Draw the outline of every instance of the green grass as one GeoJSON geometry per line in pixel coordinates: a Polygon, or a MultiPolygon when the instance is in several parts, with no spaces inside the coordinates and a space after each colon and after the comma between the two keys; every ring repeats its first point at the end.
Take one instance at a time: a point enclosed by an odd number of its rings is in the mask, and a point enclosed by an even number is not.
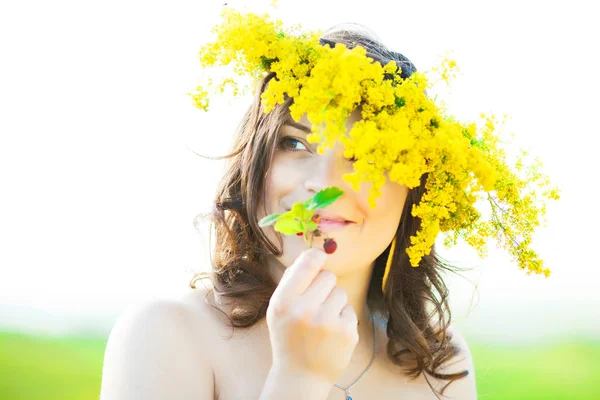
{"type": "Polygon", "coordinates": [[[12,333],[0,333],[0,400],[72,400],[97,400],[99,396],[103,355],[107,339],[83,338],[54,338],[31,336],[12,333]]]}
{"type": "Polygon", "coordinates": [[[600,399],[600,342],[587,343],[586,341],[575,341],[543,345],[501,346],[469,343],[474,360],[479,399],[525,399],[529,400],[600,399]]]}
{"type": "MultiPolygon", "coordinates": [[[[483,400],[510,400],[599,399],[600,394],[600,342],[591,343],[574,341],[538,346],[503,346],[469,342],[474,357],[479,398],[483,400]]],[[[60,339],[30,336],[11,333],[0,333],[0,400],[39,400],[97,400],[99,395],[103,354],[107,339],[81,338],[68,338],[60,339]]]]}

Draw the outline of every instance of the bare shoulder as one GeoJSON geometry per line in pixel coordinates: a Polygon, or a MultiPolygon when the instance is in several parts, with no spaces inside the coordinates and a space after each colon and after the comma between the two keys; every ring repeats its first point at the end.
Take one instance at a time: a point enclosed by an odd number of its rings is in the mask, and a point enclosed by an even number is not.
{"type": "MultiPolygon", "coordinates": [[[[441,373],[450,374],[468,371],[468,375],[455,381],[448,385],[444,392],[442,399],[447,398],[458,398],[466,400],[477,399],[475,375],[473,358],[467,342],[461,333],[455,327],[450,326],[446,332],[451,335],[450,343],[459,348],[459,352],[442,366],[441,373]]],[[[448,381],[445,380],[436,382],[436,389],[440,389],[447,385],[448,381]]]]}
{"type": "Polygon", "coordinates": [[[182,300],[160,299],[148,299],[142,302],[129,306],[118,318],[112,330],[106,347],[102,375],[101,400],[134,399],[162,399],[167,398],[212,400],[214,396],[214,380],[210,342],[210,330],[198,328],[196,310],[182,300]]]}
{"type": "Polygon", "coordinates": [[[191,315],[191,321],[197,331],[199,331],[213,342],[217,339],[232,333],[232,329],[230,328],[229,319],[224,311],[225,307],[217,303],[210,284],[205,285],[200,282],[195,289],[188,289],[181,298],[181,301],[189,311],[191,315]]]}

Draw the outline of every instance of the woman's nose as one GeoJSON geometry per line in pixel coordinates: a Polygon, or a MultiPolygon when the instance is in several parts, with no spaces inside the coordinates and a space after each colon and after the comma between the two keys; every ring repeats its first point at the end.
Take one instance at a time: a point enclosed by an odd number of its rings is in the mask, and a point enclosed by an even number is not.
{"type": "Polygon", "coordinates": [[[310,167],[305,172],[304,186],[307,191],[316,193],[328,187],[335,186],[339,186],[344,173],[350,171],[342,171],[342,167],[341,152],[339,155],[337,149],[332,148],[325,151],[324,155],[318,155],[314,157],[310,167]]]}

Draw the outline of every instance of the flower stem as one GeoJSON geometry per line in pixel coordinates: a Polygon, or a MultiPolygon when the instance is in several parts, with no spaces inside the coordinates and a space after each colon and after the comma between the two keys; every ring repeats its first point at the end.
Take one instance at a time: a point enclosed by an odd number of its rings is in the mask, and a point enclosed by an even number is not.
{"type": "Polygon", "coordinates": [[[309,248],[311,247],[311,242],[308,241],[307,234],[305,231],[303,235],[302,235],[305,242],[305,244],[306,242],[309,248]]]}

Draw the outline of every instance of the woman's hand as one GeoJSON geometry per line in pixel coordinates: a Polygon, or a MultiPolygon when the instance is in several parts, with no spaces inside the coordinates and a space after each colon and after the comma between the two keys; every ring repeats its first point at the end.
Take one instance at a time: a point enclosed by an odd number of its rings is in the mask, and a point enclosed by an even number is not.
{"type": "Polygon", "coordinates": [[[347,296],[344,290],[336,285],[336,276],[333,272],[322,269],[327,257],[325,252],[315,247],[302,252],[296,260],[285,272],[270,301],[266,316],[272,346],[273,358],[272,369],[283,375],[304,376],[333,384],[346,368],[358,342],[357,317],[352,307],[347,304],[347,296]]]}

